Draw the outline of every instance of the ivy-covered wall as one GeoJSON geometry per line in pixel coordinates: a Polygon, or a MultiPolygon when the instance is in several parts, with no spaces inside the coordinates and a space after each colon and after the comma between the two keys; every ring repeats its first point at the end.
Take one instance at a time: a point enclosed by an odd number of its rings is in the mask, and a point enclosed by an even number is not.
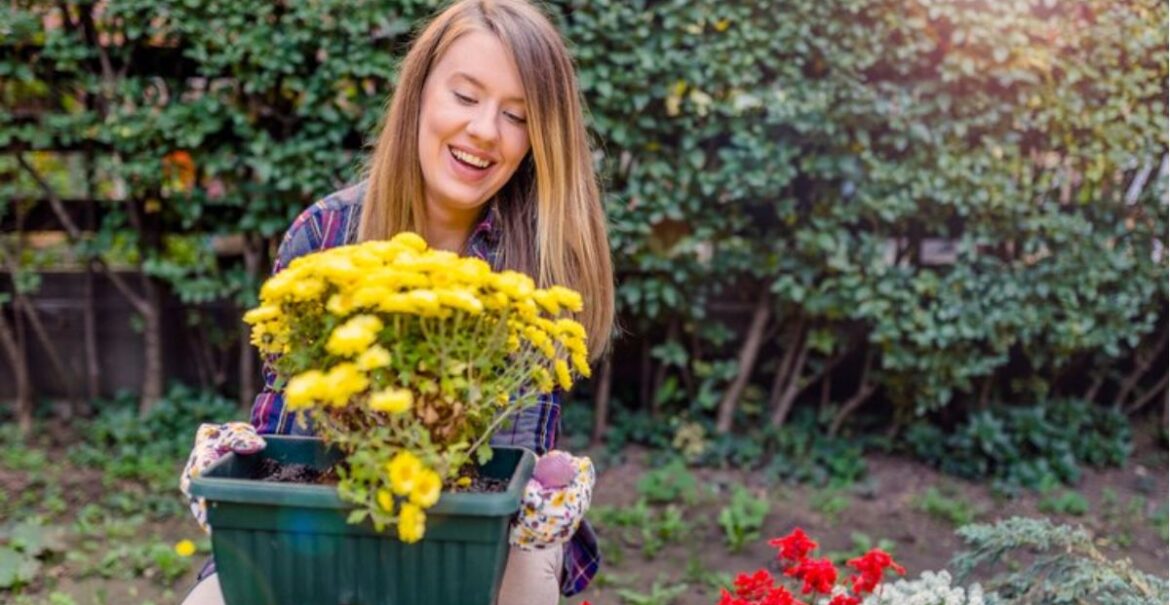
{"type": "MultiPolygon", "coordinates": [[[[1062,397],[1085,398],[1136,411],[1164,396],[1167,290],[1167,6],[1151,0],[943,2],[889,0],[761,1],[575,0],[549,3],[576,55],[606,189],[623,327],[608,388],[623,405],[696,420],[714,430],[785,422],[800,407],[817,406],[833,432],[858,410],[881,409],[900,421],[945,407],[960,410],[1062,397]]],[[[159,302],[171,291],[197,316],[207,304],[249,305],[279,236],[301,207],[356,177],[363,143],[371,137],[413,26],[435,8],[430,1],[123,0],[95,4],[17,1],[0,9],[0,227],[6,266],[3,329],[35,344],[37,275],[76,266],[106,281],[112,267],[136,269],[148,277],[111,282],[140,316],[144,352],[161,351],[159,302]]],[[[144,406],[160,392],[166,359],[143,383],[144,406]]],[[[247,355],[239,371],[246,391],[257,370],[247,355]]]]}

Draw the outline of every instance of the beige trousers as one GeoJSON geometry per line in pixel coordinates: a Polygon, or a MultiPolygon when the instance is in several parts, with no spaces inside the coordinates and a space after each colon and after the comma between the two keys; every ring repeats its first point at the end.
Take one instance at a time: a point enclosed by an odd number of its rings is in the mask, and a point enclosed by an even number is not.
{"type": "MultiPolygon", "coordinates": [[[[556,605],[559,601],[560,572],[562,567],[563,547],[559,546],[543,550],[524,551],[514,547],[510,549],[500,590],[496,605],[556,605]]],[[[212,574],[196,585],[183,601],[181,605],[224,605],[217,574],[212,574]]]]}

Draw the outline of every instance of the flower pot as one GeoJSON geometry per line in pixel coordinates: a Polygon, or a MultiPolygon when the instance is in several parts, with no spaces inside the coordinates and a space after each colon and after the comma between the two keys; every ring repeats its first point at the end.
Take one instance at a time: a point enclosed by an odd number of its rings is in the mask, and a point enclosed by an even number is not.
{"type": "Polygon", "coordinates": [[[351,525],[346,521],[352,506],[340,499],[334,486],[264,482],[248,479],[264,458],[326,469],[341,458],[340,452],[326,447],[320,439],[307,437],[265,436],[268,446],[255,455],[229,454],[191,482],[192,495],[206,497],[214,558],[226,605],[319,605],[494,604],[508,553],[508,529],[536,460],[533,453],[522,448],[497,447],[490,462],[479,470],[483,475],[509,479],[507,490],[499,493],[443,493],[437,504],[427,510],[426,536],[414,545],[400,542],[393,527],[377,533],[369,522],[351,525]]]}

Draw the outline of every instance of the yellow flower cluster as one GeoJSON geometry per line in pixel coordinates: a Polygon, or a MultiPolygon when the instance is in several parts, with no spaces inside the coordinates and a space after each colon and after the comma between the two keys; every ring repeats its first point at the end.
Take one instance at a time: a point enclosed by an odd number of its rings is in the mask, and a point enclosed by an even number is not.
{"type": "Polygon", "coordinates": [[[310,416],[322,437],[344,449],[352,466],[357,452],[376,453],[383,467],[351,476],[373,477],[342,491],[364,505],[377,526],[396,521],[400,539],[409,543],[421,539],[425,529],[425,510],[437,502],[444,480],[453,480],[504,417],[536,402],[539,393],[571,388],[577,376],[590,376],[585,329],[571,317],[583,309],[580,295],[565,287],[538,288],[530,277],[514,271],[493,271],[485,261],[430,249],[419,235],[404,232],[390,240],[339,247],[300,257],[261,286],[260,304],[243,317],[252,327],[252,341],[262,353],[273,356],[278,374],[289,378],[283,387],[286,408],[310,416]]]}

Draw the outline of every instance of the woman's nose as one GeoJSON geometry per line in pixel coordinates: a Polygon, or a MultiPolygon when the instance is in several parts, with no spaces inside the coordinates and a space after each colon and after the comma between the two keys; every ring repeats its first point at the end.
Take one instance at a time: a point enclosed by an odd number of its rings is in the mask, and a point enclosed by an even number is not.
{"type": "Polygon", "coordinates": [[[485,105],[480,110],[480,108],[472,115],[467,127],[468,134],[475,138],[485,142],[494,142],[498,137],[497,112],[485,105]]]}

